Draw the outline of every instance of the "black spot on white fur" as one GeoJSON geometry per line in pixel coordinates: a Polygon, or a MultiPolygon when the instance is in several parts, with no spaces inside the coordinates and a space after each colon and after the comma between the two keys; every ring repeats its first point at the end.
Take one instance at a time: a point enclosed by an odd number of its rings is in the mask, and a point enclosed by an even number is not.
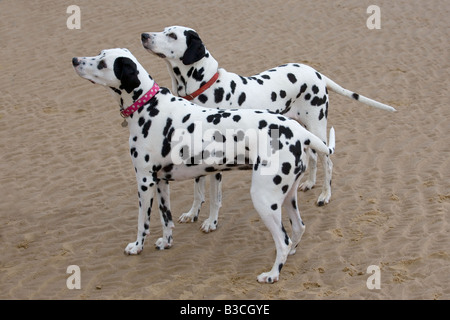
{"type": "Polygon", "coordinates": [[[293,84],[297,82],[297,79],[295,75],[291,73],[288,73],[287,76],[290,82],[293,83],[293,84]]]}

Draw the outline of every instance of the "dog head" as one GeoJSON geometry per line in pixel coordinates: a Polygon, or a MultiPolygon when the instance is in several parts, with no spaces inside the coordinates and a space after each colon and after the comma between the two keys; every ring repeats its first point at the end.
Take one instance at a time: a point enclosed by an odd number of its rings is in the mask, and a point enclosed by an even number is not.
{"type": "Polygon", "coordinates": [[[140,69],[142,68],[135,57],[126,49],[110,49],[104,50],[98,55],[93,57],[73,57],[72,62],[73,66],[78,75],[96,84],[100,84],[118,90],[124,90],[129,93],[138,88],[141,84],[139,77],[140,69]]]}
{"type": "Polygon", "coordinates": [[[142,33],[141,37],[142,45],[150,52],[162,58],[170,60],[181,60],[184,65],[190,65],[202,59],[206,54],[206,49],[202,41],[196,31],[189,28],[177,26],[170,27],[167,27],[163,32],[155,33],[142,33]]]}

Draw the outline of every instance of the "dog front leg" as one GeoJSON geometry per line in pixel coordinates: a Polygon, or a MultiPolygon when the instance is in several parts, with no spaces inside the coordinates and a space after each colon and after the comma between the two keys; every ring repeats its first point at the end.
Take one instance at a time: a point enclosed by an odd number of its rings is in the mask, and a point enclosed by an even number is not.
{"type": "Polygon", "coordinates": [[[160,215],[163,231],[163,237],[158,239],[155,244],[156,248],[160,250],[169,249],[172,245],[173,240],[172,231],[174,224],[172,218],[170,207],[170,192],[169,185],[168,181],[164,180],[160,180],[157,185],[157,194],[159,206],[160,215]]]}
{"type": "Polygon", "coordinates": [[[138,254],[143,250],[144,244],[146,238],[149,234],[150,219],[151,211],[156,185],[148,175],[144,177],[138,178],[138,185],[139,207],[138,226],[137,239],[135,242],[129,243],[125,249],[124,253],[129,255],[133,255],[138,254]]]}
{"type": "Polygon", "coordinates": [[[210,176],[210,214],[208,218],[202,223],[201,230],[206,233],[216,230],[217,227],[219,210],[221,206],[222,202],[222,197],[221,186],[222,176],[220,172],[210,176]]]}
{"type": "Polygon", "coordinates": [[[188,213],[183,213],[178,220],[179,223],[195,222],[197,221],[201,206],[204,203],[205,199],[205,177],[203,176],[204,177],[199,177],[195,179],[194,188],[194,200],[191,208],[188,213]]]}

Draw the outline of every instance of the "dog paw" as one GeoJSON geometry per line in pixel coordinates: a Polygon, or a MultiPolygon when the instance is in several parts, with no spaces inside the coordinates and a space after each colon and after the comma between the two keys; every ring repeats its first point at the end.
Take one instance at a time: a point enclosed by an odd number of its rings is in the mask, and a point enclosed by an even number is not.
{"type": "Polygon", "coordinates": [[[159,250],[163,250],[168,249],[172,246],[172,241],[168,242],[165,238],[161,237],[163,238],[159,238],[155,243],[155,248],[159,250]]]}
{"type": "Polygon", "coordinates": [[[196,222],[198,219],[198,217],[192,210],[186,213],[182,214],[178,220],[179,223],[181,223],[196,222]]]}
{"type": "Polygon", "coordinates": [[[213,219],[209,219],[208,217],[208,219],[204,221],[201,227],[201,230],[206,233],[208,233],[212,231],[216,230],[217,226],[217,220],[210,221],[213,219]]]}
{"type": "Polygon", "coordinates": [[[274,274],[271,272],[261,273],[257,278],[257,281],[261,283],[274,283],[278,281],[279,279],[279,273],[274,274]]]}
{"type": "Polygon", "coordinates": [[[332,195],[328,192],[322,192],[319,197],[317,203],[318,206],[324,206],[324,205],[329,203],[331,196],[332,195]]]}
{"type": "Polygon", "coordinates": [[[129,255],[136,255],[141,253],[143,249],[143,246],[138,244],[138,242],[133,242],[128,244],[124,251],[124,254],[129,255]]]}
{"type": "Polygon", "coordinates": [[[300,190],[305,192],[312,189],[314,187],[315,183],[314,181],[308,180],[304,182],[300,185],[299,190],[300,188],[300,190]]]}

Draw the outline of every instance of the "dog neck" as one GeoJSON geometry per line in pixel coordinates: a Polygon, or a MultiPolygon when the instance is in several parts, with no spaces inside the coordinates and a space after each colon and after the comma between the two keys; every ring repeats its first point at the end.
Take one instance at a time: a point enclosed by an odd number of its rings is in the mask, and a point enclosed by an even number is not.
{"type": "Polygon", "coordinates": [[[151,89],[138,98],[133,104],[128,107],[124,109],[121,109],[120,113],[123,118],[127,118],[144,105],[158,93],[160,88],[156,82],[155,81],[151,89]]]}
{"type": "Polygon", "coordinates": [[[185,65],[177,61],[174,62],[166,60],[169,73],[172,79],[172,91],[182,97],[190,95],[198,90],[214,77],[214,76],[218,71],[218,63],[206,49],[206,54],[204,58],[190,65],[185,65]]]}
{"type": "Polygon", "coordinates": [[[156,83],[146,71],[143,67],[138,66],[139,70],[139,77],[140,83],[138,87],[134,88],[131,92],[128,92],[122,88],[108,87],[117,101],[120,107],[120,112],[123,117],[127,117],[137,110],[140,106],[145,104],[149,100],[159,91],[159,87],[156,83]],[[152,93],[152,89],[156,89],[157,90],[152,93]]]}

